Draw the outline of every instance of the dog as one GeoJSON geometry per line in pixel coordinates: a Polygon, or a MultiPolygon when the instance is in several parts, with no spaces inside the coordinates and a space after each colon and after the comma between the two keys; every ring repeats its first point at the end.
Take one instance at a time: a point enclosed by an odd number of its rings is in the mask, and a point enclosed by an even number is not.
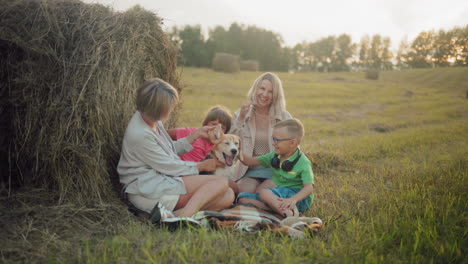
{"type": "Polygon", "coordinates": [[[243,161],[243,155],[241,147],[241,140],[239,136],[231,134],[224,134],[221,128],[221,125],[219,124],[212,130],[208,131],[209,139],[213,144],[211,154],[212,158],[214,158],[218,160],[226,166],[224,167],[218,167],[213,174],[226,177],[231,181],[233,180],[235,167],[234,164],[239,160],[243,161]]]}

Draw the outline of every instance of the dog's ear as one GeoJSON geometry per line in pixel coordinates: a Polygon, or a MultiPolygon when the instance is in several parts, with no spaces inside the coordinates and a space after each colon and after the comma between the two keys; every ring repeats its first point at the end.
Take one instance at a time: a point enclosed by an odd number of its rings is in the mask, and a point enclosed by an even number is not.
{"type": "Polygon", "coordinates": [[[208,131],[209,139],[212,142],[210,143],[216,144],[220,142],[224,134],[222,130],[221,124],[217,124],[214,129],[208,131]]]}
{"type": "Polygon", "coordinates": [[[238,155],[239,160],[243,162],[244,160],[243,152],[242,149],[242,145],[241,138],[237,136],[237,137],[239,141],[239,147],[238,152],[239,150],[239,157],[238,155]]]}

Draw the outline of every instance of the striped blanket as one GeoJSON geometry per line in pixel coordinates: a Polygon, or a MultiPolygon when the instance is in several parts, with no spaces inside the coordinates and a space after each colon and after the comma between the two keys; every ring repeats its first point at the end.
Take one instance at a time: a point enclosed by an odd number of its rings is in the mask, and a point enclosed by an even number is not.
{"type": "Polygon", "coordinates": [[[256,232],[260,230],[268,230],[272,232],[297,238],[301,238],[309,233],[316,233],[322,228],[322,220],[316,217],[289,217],[285,218],[273,212],[264,210],[249,206],[243,205],[235,205],[230,208],[218,212],[210,211],[201,211],[192,217],[201,222],[206,221],[212,228],[228,228],[244,232],[256,232]]]}

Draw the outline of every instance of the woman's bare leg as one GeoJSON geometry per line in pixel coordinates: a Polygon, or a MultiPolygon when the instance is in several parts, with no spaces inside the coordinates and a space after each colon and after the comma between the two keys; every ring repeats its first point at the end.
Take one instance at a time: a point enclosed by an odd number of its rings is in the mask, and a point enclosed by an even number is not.
{"type": "Polygon", "coordinates": [[[200,208],[203,210],[218,211],[222,210],[231,206],[235,198],[235,196],[234,191],[230,188],[228,188],[227,192],[226,192],[222,194],[214,200],[207,203],[204,208],[200,208]]]}
{"type": "Polygon", "coordinates": [[[237,183],[231,180],[229,180],[228,185],[229,183],[229,187],[233,190],[236,195],[239,193],[239,188],[237,183]]]}
{"type": "Polygon", "coordinates": [[[243,192],[256,193],[256,191],[255,191],[257,187],[260,183],[261,182],[257,179],[255,178],[245,177],[240,180],[237,183],[239,191],[239,192],[243,192]]]}
{"type": "Polygon", "coordinates": [[[231,193],[233,190],[229,191],[227,178],[213,175],[196,175],[194,176],[186,176],[182,178],[184,182],[187,192],[186,194],[180,196],[175,209],[174,214],[182,217],[187,216],[191,216],[200,210],[220,210],[230,205],[234,199],[234,195],[224,195],[227,193],[231,193]]]}
{"type": "Polygon", "coordinates": [[[263,180],[256,188],[255,193],[259,193],[261,190],[270,188],[277,187],[274,183],[272,179],[267,179],[263,180]]]}

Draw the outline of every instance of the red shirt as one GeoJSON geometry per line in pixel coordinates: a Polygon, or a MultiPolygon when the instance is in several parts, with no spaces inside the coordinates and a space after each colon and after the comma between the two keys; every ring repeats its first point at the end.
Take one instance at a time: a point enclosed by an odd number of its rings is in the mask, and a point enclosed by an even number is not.
{"type": "MultiPolygon", "coordinates": [[[[208,139],[200,138],[191,143],[194,149],[191,151],[180,156],[181,160],[199,162],[205,159],[206,156],[210,153],[213,146],[213,145],[208,139]]],[[[188,127],[184,128],[180,128],[176,129],[176,138],[178,141],[178,139],[186,137],[196,130],[196,128],[191,128],[188,127]]]]}

